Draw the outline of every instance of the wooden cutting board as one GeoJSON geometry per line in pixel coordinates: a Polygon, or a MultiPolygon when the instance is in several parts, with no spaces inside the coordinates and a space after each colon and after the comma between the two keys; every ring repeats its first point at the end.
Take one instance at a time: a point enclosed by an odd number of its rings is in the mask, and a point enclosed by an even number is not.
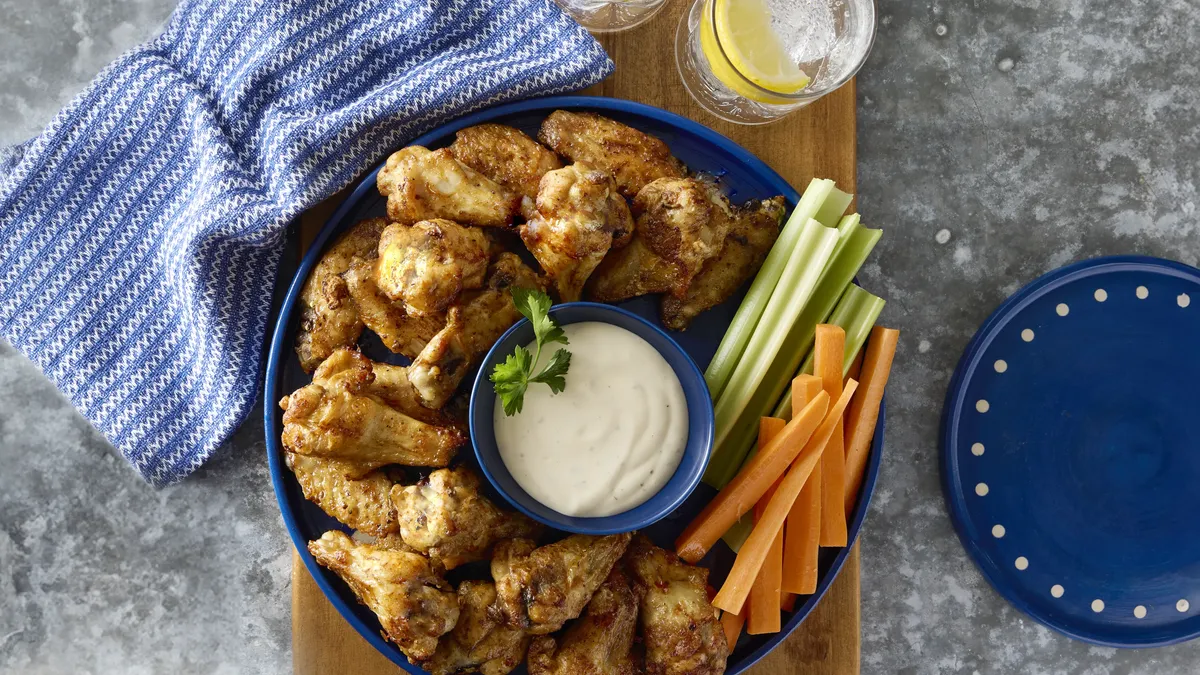
{"type": "MultiPolygon", "coordinates": [[[[805,109],[769,126],[737,126],[715,119],[694,103],[680,82],[674,55],[674,38],[681,15],[690,3],[684,0],[669,0],[669,4],[652,22],[632,31],[600,38],[617,67],[613,76],[582,93],[639,101],[687,116],[720,132],[754,153],[801,191],[813,177],[831,178],[845,191],[856,191],[856,102],[853,82],[805,109]]],[[[858,675],[860,671],[859,558],[857,546],[831,589],[810,617],[778,648],[749,672],[753,675],[858,675]]],[[[404,672],[362,639],[327,601],[299,559],[294,555],[292,581],[293,664],[296,675],[393,675],[404,672]]],[[[306,245],[342,196],[312,210],[303,220],[303,241],[306,245]]]]}

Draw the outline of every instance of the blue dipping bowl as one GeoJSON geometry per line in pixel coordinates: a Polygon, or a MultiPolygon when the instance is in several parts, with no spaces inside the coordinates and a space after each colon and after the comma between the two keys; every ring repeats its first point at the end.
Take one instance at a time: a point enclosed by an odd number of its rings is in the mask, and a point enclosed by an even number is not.
{"type": "MultiPolygon", "coordinates": [[[[494,432],[494,413],[498,401],[489,377],[494,368],[519,346],[527,345],[535,340],[533,328],[526,318],[505,332],[487,354],[474,382],[470,400],[470,435],[479,464],[486,477],[499,493],[519,511],[551,527],[569,532],[594,535],[605,535],[641,529],[667,516],[686,500],[699,483],[712,450],[714,430],[713,406],[703,374],[694,362],[677,343],[658,327],[632,312],[613,306],[588,302],[573,302],[554,306],[549,314],[560,326],[583,322],[601,322],[623,328],[637,335],[654,347],[670,365],[682,385],[688,412],[688,438],[681,461],[674,474],[662,488],[645,502],[625,512],[605,517],[574,517],[563,514],[539,502],[527,493],[512,476],[500,455],[494,432]]],[[[569,451],[570,439],[564,439],[565,451],[569,451]]]]}

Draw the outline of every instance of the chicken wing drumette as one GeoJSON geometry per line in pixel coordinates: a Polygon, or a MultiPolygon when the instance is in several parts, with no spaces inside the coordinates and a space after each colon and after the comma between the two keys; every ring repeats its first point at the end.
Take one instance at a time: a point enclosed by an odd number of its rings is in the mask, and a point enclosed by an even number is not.
{"type": "Polygon", "coordinates": [[[542,176],[549,172],[562,167],[562,163],[555,154],[519,130],[506,125],[488,123],[468,127],[457,132],[455,142],[448,147],[455,158],[469,167],[518,194],[522,197],[522,212],[528,218],[532,213],[542,176]]]}
{"type": "Polygon", "coordinates": [[[381,292],[375,281],[376,259],[358,259],[353,261],[349,269],[342,275],[357,309],[360,320],[369,329],[375,333],[390,351],[414,358],[446,324],[445,314],[433,314],[421,317],[409,315],[401,304],[393,301],[381,292]]]}
{"type": "Polygon", "coordinates": [[[520,204],[520,196],[458,161],[448,148],[432,151],[420,146],[409,146],[391,155],[376,177],[379,192],[387,197],[388,220],[405,225],[411,225],[423,220],[442,218],[469,225],[503,227],[511,224],[520,204]]]}
{"type": "Polygon", "coordinates": [[[537,635],[552,633],[562,627],[566,621],[577,617],[628,546],[631,534],[602,536],[572,535],[558,542],[538,548],[529,540],[513,539],[500,542],[496,547],[492,562],[492,575],[496,584],[497,598],[495,607],[510,625],[537,635]]]}
{"type": "Polygon", "coordinates": [[[458,675],[464,673],[479,672],[485,675],[506,675],[523,661],[531,638],[522,630],[507,626],[490,611],[496,597],[494,583],[468,580],[461,583],[458,588],[460,614],[454,630],[442,638],[434,655],[424,666],[434,675],[458,675]]]}
{"type": "Polygon", "coordinates": [[[387,638],[392,641],[413,661],[423,661],[433,656],[440,637],[453,629],[459,617],[458,599],[449,584],[433,571],[428,560],[420,555],[355,542],[342,532],[329,530],[320,539],[309,542],[308,550],[320,564],[338,574],[353,591],[360,601],[376,614],[387,638]]]}
{"type": "Polygon", "coordinates": [[[433,410],[422,405],[420,399],[408,378],[407,367],[373,361],[358,351],[350,349],[338,349],[314,371],[312,382],[327,389],[344,382],[355,390],[373,397],[402,413],[424,423],[439,427],[448,427],[464,431],[465,420],[456,417],[446,410],[433,410]]]}
{"type": "Polygon", "coordinates": [[[463,226],[445,219],[434,219],[419,222],[411,226],[391,224],[381,233],[376,266],[376,285],[391,300],[402,303],[406,314],[419,317],[443,315],[446,308],[457,299],[463,290],[479,288],[483,285],[490,256],[490,243],[482,229],[463,226]]]}
{"type": "Polygon", "coordinates": [[[618,564],[590,600],[582,617],[568,628],[564,636],[558,639],[551,636],[538,636],[531,644],[528,655],[528,668],[531,675],[638,675],[642,672],[641,655],[634,652],[634,642],[641,589],[635,589],[618,564]]]}
{"type": "Polygon", "coordinates": [[[616,191],[612,178],[607,172],[578,163],[547,173],[542,179],[535,210],[529,221],[520,227],[521,238],[546,272],[549,279],[555,286],[562,301],[580,300],[584,284],[610,248],[626,244],[633,232],[634,223],[626,202],[616,191]]]}
{"type": "Polygon", "coordinates": [[[659,178],[682,178],[686,172],[680,161],[672,156],[666,144],[659,139],[608,118],[589,112],[573,112],[557,110],[545,119],[539,133],[539,140],[559,154],[575,162],[582,162],[611,173],[622,195],[632,198],[646,185],[659,178]]]}

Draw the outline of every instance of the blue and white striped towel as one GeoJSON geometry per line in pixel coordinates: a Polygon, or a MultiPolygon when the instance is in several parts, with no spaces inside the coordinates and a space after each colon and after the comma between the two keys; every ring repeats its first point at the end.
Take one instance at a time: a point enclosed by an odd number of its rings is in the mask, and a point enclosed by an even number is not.
{"type": "Polygon", "coordinates": [[[151,484],[162,486],[178,481],[199,466],[246,417],[254,402],[275,273],[287,224],[306,209],[347,185],[405,140],[462,113],[504,101],[578,89],[604,78],[613,67],[599,45],[549,0],[184,0],[159,38],[118,58],[33,141],[0,151],[0,333],[36,363],[151,484]]]}

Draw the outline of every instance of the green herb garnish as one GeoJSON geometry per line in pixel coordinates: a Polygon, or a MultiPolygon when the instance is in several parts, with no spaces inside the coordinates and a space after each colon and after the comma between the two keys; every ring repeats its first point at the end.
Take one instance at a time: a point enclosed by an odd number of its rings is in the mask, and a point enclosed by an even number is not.
{"type": "Polygon", "coordinates": [[[501,399],[506,416],[511,416],[522,411],[524,395],[530,382],[547,384],[555,395],[565,390],[565,376],[570,365],[571,353],[561,348],[554,352],[545,367],[534,377],[531,372],[539,360],[542,346],[552,343],[568,344],[568,340],[563,331],[548,315],[552,302],[546,294],[538,290],[513,287],[511,291],[516,309],[531,322],[535,332],[536,350],[532,355],[524,346],[516,346],[514,353],[507,357],[504,363],[496,365],[490,378],[493,383],[495,392],[501,399]]]}

